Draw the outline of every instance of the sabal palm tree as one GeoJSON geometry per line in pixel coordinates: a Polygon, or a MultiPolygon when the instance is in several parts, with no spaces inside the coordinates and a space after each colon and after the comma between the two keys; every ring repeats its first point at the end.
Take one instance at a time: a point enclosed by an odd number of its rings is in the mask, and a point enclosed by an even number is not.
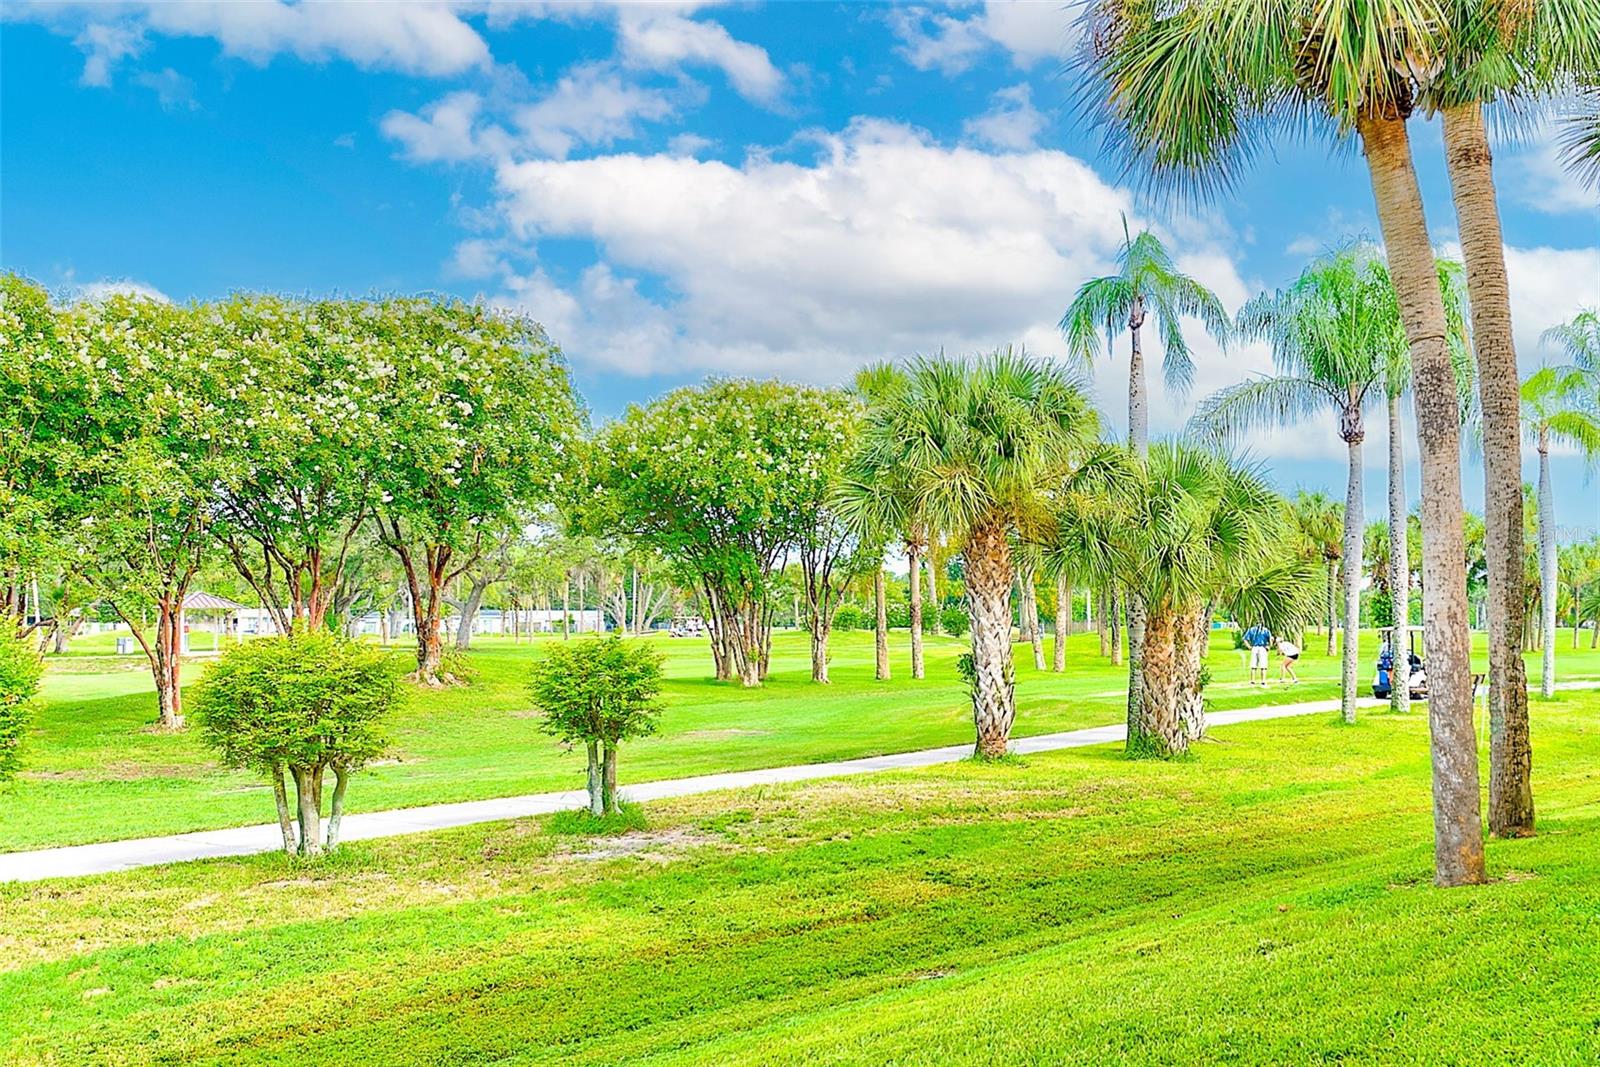
{"type": "Polygon", "coordinates": [[[1595,405],[1594,378],[1577,367],[1546,367],[1532,374],[1521,386],[1523,429],[1536,448],[1539,459],[1538,510],[1542,654],[1541,693],[1546,699],[1554,695],[1555,671],[1554,652],[1558,591],[1558,562],[1553,488],[1548,455],[1553,444],[1564,443],[1576,446],[1591,461],[1600,456],[1600,409],[1595,405]]]}
{"type": "Polygon", "coordinates": [[[1389,380],[1396,321],[1393,291],[1368,248],[1351,245],[1314,260],[1291,287],[1248,300],[1236,317],[1239,336],[1269,341],[1278,376],[1257,378],[1226,388],[1201,402],[1193,419],[1196,431],[1221,440],[1255,428],[1293,424],[1320,410],[1331,409],[1338,417],[1338,432],[1347,450],[1347,490],[1343,513],[1342,578],[1344,605],[1341,712],[1345,721],[1354,723],[1358,682],[1363,519],[1362,454],[1365,409],[1379,400],[1389,380]]]}
{"type": "Polygon", "coordinates": [[[1088,7],[1090,56],[1110,141],[1130,162],[1160,179],[1180,178],[1202,191],[1226,188],[1274,130],[1318,125],[1333,136],[1358,138],[1363,150],[1394,284],[1398,294],[1413,370],[1422,473],[1424,616],[1430,672],[1430,717],[1435,805],[1435,879],[1441,886],[1484,882],[1465,576],[1462,570],[1464,508],[1460,480],[1460,418],[1432,247],[1406,127],[1421,85],[1437,73],[1437,0],[1249,0],[1190,0],[1174,4],[1099,0],[1088,7]]]}
{"type": "Polygon", "coordinates": [[[1337,586],[1343,546],[1343,505],[1323,493],[1300,491],[1290,503],[1299,534],[1312,548],[1322,560],[1326,575],[1325,618],[1327,630],[1327,654],[1331,657],[1337,653],[1337,586]]]}
{"type": "Polygon", "coordinates": [[[1010,640],[1010,592],[1014,579],[1010,538],[1036,539],[1051,522],[1048,494],[1072,468],[1075,460],[1098,439],[1098,419],[1079,380],[1066,368],[1008,348],[974,359],[916,359],[903,368],[904,386],[871,395],[860,445],[847,466],[840,501],[841,510],[852,522],[871,522],[900,505],[887,498],[902,494],[908,506],[961,547],[971,620],[972,696],[978,757],[995,759],[1005,754],[1015,712],[1014,679],[1010,640]]]}
{"type": "Polygon", "coordinates": [[[1562,156],[1567,165],[1577,176],[1579,181],[1590,188],[1600,188],[1600,85],[1592,82],[1582,88],[1577,106],[1563,119],[1561,140],[1562,156]]]}
{"type": "Polygon", "coordinates": [[[1558,572],[1562,589],[1563,609],[1570,618],[1572,625],[1572,649],[1579,648],[1579,634],[1583,620],[1582,605],[1585,590],[1600,579],[1600,536],[1587,541],[1568,545],[1561,548],[1558,555],[1558,572]]]}
{"type": "Polygon", "coordinates": [[[1491,755],[1489,826],[1498,837],[1531,834],[1534,825],[1525,666],[1519,650],[1521,623],[1519,612],[1521,446],[1518,368],[1503,242],[1484,107],[1503,102],[1522,110],[1573,87],[1575,74],[1600,70],[1600,4],[1567,0],[1445,0],[1437,5],[1432,75],[1416,85],[1421,106],[1442,112],[1445,153],[1470,293],[1484,452],[1486,547],[1489,580],[1490,712],[1491,755]]]}
{"type": "Polygon", "coordinates": [[[1078,539],[1072,554],[1110,572],[1148,605],[1141,716],[1126,740],[1128,753],[1135,756],[1181,755],[1203,731],[1202,667],[1213,609],[1224,604],[1285,631],[1295,628],[1313,611],[1317,584],[1310,560],[1280,553],[1294,521],[1291,512],[1258,472],[1209,449],[1182,442],[1158,444],[1151,449],[1146,463],[1111,471],[1111,479],[1100,499],[1081,493],[1060,524],[1065,536],[1078,539]]]}

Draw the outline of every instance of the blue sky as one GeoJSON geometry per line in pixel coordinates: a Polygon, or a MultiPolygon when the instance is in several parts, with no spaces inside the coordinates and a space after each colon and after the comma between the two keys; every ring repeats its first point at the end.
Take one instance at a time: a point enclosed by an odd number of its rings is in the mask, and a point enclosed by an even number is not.
{"type": "MultiPolygon", "coordinates": [[[[1071,11],[1052,1],[961,5],[421,2],[407,4],[11,3],[0,26],[0,262],[68,295],[122,283],[183,300],[254,288],[296,293],[447,292],[520,306],[548,325],[597,417],[712,372],[840,382],[865,360],[1018,342],[1049,356],[1062,350],[1053,326],[1078,283],[1109,268],[1123,213],[1153,228],[1231,308],[1259,289],[1285,283],[1319,247],[1376,229],[1364,169],[1348,150],[1330,162],[1325,146],[1280,145],[1226,201],[1192,213],[1143,202],[1077,119],[1063,57],[1075,45],[1071,11]]],[[[1498,163],[1520,356],[1529,369],[1545,359],[1538,332],[1600,296],[1600,206],[1557,167],[1546,136],[1501,147],[1498,163]]],[[[1283,486],[1342,491],[1343,459],[1329,420],[1249,441],[1283,486]]],[[[1261,347],[1219,352],[1194,330],[1198,375],[1188,397],[1156,390],[1153,431],[1177,432],[1199,395],[1271,366],[1261,347]]],[[[1456,232],[1434,122],[1413,125],[1435,241],[1448,252],[1456,232]]],[[[1574,531],[1600,524],[1600,498],[1576,457],[1557,457],[1559,521],[1574,531]]],[[[1095,389],[1114,424],[1124,403],[1125,350],[1095,369],[1095,389]]],[[[1375,425],[1368,439],[1368,514],[1382,508],[1383,432],[1375,425]]],[[[1469,502],[1482,499],[1475,463],[1464,482],[1469,502]]]]}

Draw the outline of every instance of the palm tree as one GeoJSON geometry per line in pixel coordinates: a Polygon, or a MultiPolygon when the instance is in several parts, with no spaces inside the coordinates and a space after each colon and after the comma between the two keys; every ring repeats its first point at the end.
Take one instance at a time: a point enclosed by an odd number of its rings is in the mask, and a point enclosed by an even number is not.
{"type": "Polygon", "coordinates": [[[1582,610],[1584,591],[1600,577],[1600,538],[1594,538],[1587,542],[1571,544],[1559,549],[1558,570],[1565,610],[1570,617],[1572,625],[1572,649],[1579,648],[1579,634],[1584,617],[1582,610]]]}
{"type": "Polygon", "coordinates": [[[1290,503],[1299,534],[1322,559],[1326,575],[1325,618],[1327,630],[1327,654],[1331,657],[1337,653],[1337,601],[1336,590],[1343,547],[1343,506],[1323,493],[1300,491],[1290,503]]]}
{"type": "Polygon", "coordinates": [[[1345,722],[1354,723],[1358,687],[1363,518],[1362,447],[1365,434],[1364,408],[1376,401],[1388,381],[1395,316],[1393,292],[1368,248],[1352,244],[1313,261],[1290,288],[1252,298],[1239,312],[1235,326],[1240,336],[1270,341],[1278,376],[1257,378],[1224,389],[1201,402],[1194,417],[1196,430],[1220,440],[1262,426],[1293,424],[1320,409],[1331,408],[1338,417],[1338,431],[1347,451],[1347,490],[1343,513],[1342,578],[1344,605],[1341,711],[1345,722]]]}
{"type": "Polygon", "coordinates": [[[1202,668],[1213,612],[1225,605],[1287,632],[1313,613],[1317,586],[1313,562],[1297,555],[1282,558],[1281,545],[1291,534],[1294,519],[1285,502],[1272,491],[1260,473],[1211,450],[1180,442],[1156,444],[1144,464],[1088,466],[1104,487],[1099,494],[1076,491],[1058,513],[1058,530],[1070,555],[1112,575],[1148,605],[1141,717],[1127,736],[1127,752],[1133,756],[1180,756],[1203,731],[1202,668]]]}
{"type": "MultiPolygon", "coordinates": [[[[1136,237],[1130,236],[1124,215],[1124,242],[1118,254],[1118,272],[1089,280],[1080,287],[1059,323],[1071,355],[1087,363],[1099,354],[1102,329],[1105,334],[1107,355],[1112,349],[1112,335],[1126,325],[1130,339],[1128,423],[1130,447],[1142,458],[1148,448],[1148,402],[1141,330],[1152,311],[1163,343],[1163,371],[1169,387],[1186,390],[1193,376],[1192,356],[1182,332],[1181,321],[1184,316],[1198,317],[1212,337],[1225,344],[1229,331],[1228,315],[1217,297],[1200,283],[1178,270],[1169,251],[1155,235],[1145,229],[1136,237]]],[[[1129,655],[1128,721],[1130,729],[1139,716],[1144,606],[1130,596],[1126,603],[1129,655]]]]}
{"type": "Polygon", "coordinates": [[[1553,443],[1566,443],[1578,447],[1590,461],[1600,456],[1600,411],[1589,394],[1594,379],[1577,367],[1546,367],[1534,373],[1521,386],[1523,429],[1534,444],[1539,457],[1538,506],[1541,629],[1542,645],[1541,695],[1547,698],[1554,696],[1555,671],[1554,654],[1558,591],[1558,563],[1553,493],[1548,454],[1553,443]]]}
{"type": "Polygon", "coordinates": [[[1011,537],[1035,538],[1050,522],[1048,494],[1098,436],[1098,419],[1079,380],[1063,367],[1008,348],[976,359],[916,359],[903,368],[903,386],[870,394],[862,441],[847,467],[839,504],[850,522],[869,523],[904,506],[961,546],[966,591],[971,615],[972,695],[978,757],[995,759],[1005,754],[1015,712],[1014,679],[1010,640],[1010,591],[1014,580],[1011,537]]]}
{"type": "Polygon", "coordinates": [[[1563,119],[1562,152],[1565,162],[1575,172],[1582,183],[1591,188],[1600,188],[1600,84],[1592,83],[1583,87],[1579,97],[1579,105],[1563,119]]]}
{"type": "Polygon", "coordinates": [[[1435,822],[1435,880],[1442,886],[1485,881],[1472,696],[1460,471],[1460,418],[1434,259],[1406,125],[1420,89],[1437,71],[1438,0],[1250,0],[1191,0],[1174,4],[1097,0],[1088,7],[1090,55],[1110,142],[1156,178],[1186,178],[1200,190],[1225,188],[1273,130],[1316,122],[1339,138],[1355,136],[1363,150],[1411,356],[1422,473],[1424,616],[1430,673],[1430,712],[1435,822]]]}
{"type": "Polygon", "coordinates": [[[1600,309],[1582,308],[1570,321],[1548,328],[1541,336],[1541,341],[1560,350],[1568,364],[1592,374],[1600,374],[1600,309]]]}
{"type": "MultiPolygon", "coordinates": [[[[878,496],[878,510],[874,522],[874,532],[880,535],[888,531],[898,531],[905,549],[908,563],[908,601],[912,679],[921,679],[925,677],[921,567],[923,554],[932,542],[926,518],[917,512],[915,501],[910,499],[908,486],[900,482],[885,482],[886,491],[878,496]]],[[[893,364],[875,364],[862,369],[856,376],[855,389],[870,404],[876,399],[884,399],[906,388],[908,383],[904,371],[893,364]]],[[[885,477],[892,477],[895,472],[885,472],[885,477]]]]}
{"type": "Polygon", "coordinates": [[[1523,836],[1534,831],[1525,665],[1520,654],[1521,464],[1518,369],[1501,226],[1483,106],[1504,101],[1521,108],[1570,89],[1575,73],[1600,69],[1600,5],[1557,0],[1456,0],[1439,5],[1432,76],[1418,80],[1418,98],[1424,108],[1442,111],[1445,151],[1470,293],[1484,451],[1486,542],[1489,581],[1491,766],[1489,824],[1496,836],[1523,836]]]}

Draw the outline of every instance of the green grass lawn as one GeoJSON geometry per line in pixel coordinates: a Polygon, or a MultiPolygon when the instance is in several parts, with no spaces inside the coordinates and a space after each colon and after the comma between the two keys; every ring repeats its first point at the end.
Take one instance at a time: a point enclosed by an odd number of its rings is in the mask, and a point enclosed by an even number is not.
{"type": "Polygon", "coordinates": [[[1451,1063],[1594,1064],[1600,1051],[1600,694],[1575,692],[1533,706],[1538,837],[1489,845],[1492,885],[1445,891],[1432,889],[1426,716],[1367,715],[1352,729],[1318,716],[1223,727],[1186,762],[1126,762],[1111,745],[986,766],[964,763],[865,778],[761,788],[650,804],[647,831],[603,839],[553,833],[547,820],[525,820],[356,844],[313,866],[271,854],[0,889],[0,1060],[9,1063],[656,1063],[660,1064],[1451,1063]]]}
{"type": "MultiPolygon", "coordinates": [[[[660,736],[628,745],[621,762],[622,783],[869,755],[971,740],[970,710],[953,666],[965,640],[929,638],[927,679],[910,680],[905,633],[895,633],[893,680],[873,680],[871,633],[835,635],[831,687],[810,683],[808,639],[799,632],[775,637],[773,672],[764,689],[748,690],[710,679],[706,641],[656,638],[667,655],[666,711],[660,736]]],[[[274,816],[270,789],[254,776],[220,768],[193,732],[156,733],[154,693],[141,660],[53,659],[44,687],[45,705],[25,749],[23,772],[0,806],[0,852],[267,822],[274,816]]],[[[359,775],[352,784],[348,809],[354,812],[581,787],[583,763],[539,731],[523,687],[538,646],[490,639],[470,657],[479,674],[473,685],[441,691],[411,690],[396,723],[393,758],[359,775]]],[[[1098,656],[1094,634],[1070,639],[1067,673],[1036,672],[1027,645],[1018,645],[1018,736],[1117,722],[1124,717],[1125,672],[1098,656]]],[[[1325,656],[1325,641],[1311,635],[1300,669],[1304,685],[1251,688],[1230,632],[1214,635],[1208,696],[1213,709],[1337,697],[1338,663],[1325,656]]],[[[1561,678],[1600,677],[1600,654],[1567,648],[1563,637],[1558,665],[1561,678]]],[[[1376,637],[1366,634],[1362,683],[1368,683],[1376,637]]],[[[186,663],[185,679],[192,682],[204,668],[204,660],[186,663]]]]}

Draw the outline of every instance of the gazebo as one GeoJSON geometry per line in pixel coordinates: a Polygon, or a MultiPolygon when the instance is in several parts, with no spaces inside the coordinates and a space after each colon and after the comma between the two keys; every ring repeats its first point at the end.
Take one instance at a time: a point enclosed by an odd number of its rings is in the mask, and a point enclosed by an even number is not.
{"type": "Polygon", "coordinates": [[[211,631],[214,635],[214,647],[220,652],[222,632],[237,632],[238,612],[245,610],[246,606],[220,596],[196,589],[185,596],[178,620],[183,652],[189,652],[187,616],[191,612],[210,618],[213,623],[211,631]]]}

